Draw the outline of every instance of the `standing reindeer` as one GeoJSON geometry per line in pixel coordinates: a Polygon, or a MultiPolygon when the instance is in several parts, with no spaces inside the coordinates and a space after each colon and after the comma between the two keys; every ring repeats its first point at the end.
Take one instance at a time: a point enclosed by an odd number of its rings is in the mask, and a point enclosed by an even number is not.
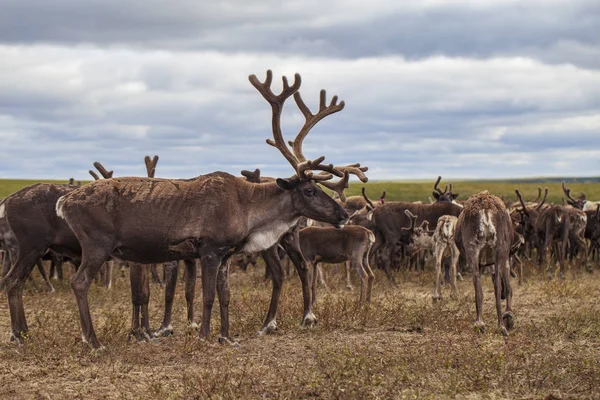
{"type": "Polygon", "coordinates": [[[369,252],[372,245],[375,241],[374,233],[365,228],[353,225],[348,225],[341,229],[336,229],[332,227],[307,227],[299,231],[299,237],[302,254],[312,268],[312,303],[316,305],[317,268],[319,263],[334,263],[349,262],[357,271],[361,279],[360,303],[370,302],[374,275],[369,265],[369,252]]]}
{"type": "Polygon", "coordinates": [[[507,209],[501,199],[484,191],[469,198],[466,202],[462,212],[457,221],[455,235],[457,246],[465,254],[468,264],[472,270],[475,290],[476,316],[475,328],[482,332],[486,329],[482,318],[483,302],[483,295],[480,272],[480,257],[488,253],[494,261],[495,266],[493,276],[494,290],[499,329],[504,336],[508,335],[508,330],[512,329],[514,316],[512,310],[512,290],[510,282],[510,272],[509,257],[514,233],[512,223],[507,209]],[[502,314],[502,299],[506,299],[506,311],[502,314]]]}
{"type": "Polygon", "coordinates": [[[435,268],[435,279],[433,301],[441,300],[442,296],[440,284],[442,273],[442,261],[445,254],[449,252],[451,257],[450,266],[450,280],[452,292],[452,297],[456,299],[457,293],[457,286],[456,282],[457,276],[457,266],[460,254],[455,242],[455,231],[458,220],[456,216],[446,215],[439,218],[433,238],[434,244],[435,268]]]}
{"type": "MultiPolygon", "coordinates": [[[[190,179],[120,178],[93,182],[60,198],[56,205],[57,216],[64,218],[75,234],[83,250],[82,263],[72,282],[80,314],[83,339],[96,349],[101,347],[94,330],[88,303],[88,293],[91,280],[103,262],[112,256],[125,260],[141,263],[152,263],[199,257],[202,269],[203,312],[200,336],[207,339],[210,332],[210,316],[216,292],[219,297],[221,320],[220,342],[236,343],[229,336],[229,313],[228,258],[237,252],[256,252],[272,247],[302,216],[341,227],[349,220],[346,211],[322,190],[317,183],[336,191],[343,201],[350,173],[366,179],[359,164],[337,167],[323,163],[324,156],[311,161],[305,158],[302,149],[303,140],[315,124],[328,115],[343,110],[344,103],[337,104],[337,95],[327,106],[325,90],[321,91],[319,110],[315,115],[311,113],[298,92],[301,82],[300,74],[296,74],[294,83],[290,86],[284,76],[282,93],[275,95],[271,90],[272,74],[269,69],[265,82],[260,82],[253,74],[249,78],[251,83],[271,105],[273,139],[267,143],[277,148],[295,170],[294,177],[261,184],[250,183],[223,172],[216,172],[190,179]],[[280,123],[281,113],[285,100],[292,95],[306,120],[290,149],[283,138],[280,123]],[[336,183],[327,182],[335,175],[342,178],[336,183]]],[[[306,280],[307,269],[304,263],[300,279],[306,280]]]]}

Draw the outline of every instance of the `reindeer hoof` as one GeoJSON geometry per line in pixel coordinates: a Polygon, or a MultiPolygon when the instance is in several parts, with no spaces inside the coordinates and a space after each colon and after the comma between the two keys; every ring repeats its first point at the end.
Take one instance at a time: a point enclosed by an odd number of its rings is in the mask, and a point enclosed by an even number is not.
{"type": "Polygon", "coordinates": [[[486,328],[485,329],[485,324],[481,321],[476,321],[474,324],[474,330],[479,333],[484,333],[486,328]]]}
{"type": "Polygon", "coordinates": [[[432,299],[434,304],[435,303],[440,302],[442,299],[443,298],[439,295],[434,295],[432,299]]]}
{"type": "Polygon", "coordinates": [[[220,336],[218,340],[220,344],[225,344],[233,346],[231,347],[239,348],[242,346],[234,339],[233,338],[220,336]]]}
{"type": "Polygon", "coordinates": [[[275,319],[273,319],[265,326],[258,332],[258,336],[262,336],[270,334],[276,331],[277,329],[277,323],[275,319]]]}
{"type": "Polygon", "coordinates": [[[305,315],[301,324],[302,329],[303,328],[310,328],[314,327],[317,323],[318,321],[315,315],[311,312],[309,312],[309,313],[305,315]]]}
{"type": "Polygon", "coordinates": [[[504,324],[509,331],[513,329],[514,327],[514,314],[510,311],[508,311],[503,314],[503,318],[504,324]]]}
{"type": "Polygon", "coordinates": [[[506,337],[509,336],[508,330],[503,326],[501,326],[500,329],[502,335],[506,337]]]}
{"type": "Polygon", "coordinates": [[[355,290],[353,289],[355,288],[351,285],[347,285],[346,288],[346,290],[351,291],[355,290]]]}
{"type": "Polygon", "coordinates": [[[193,322],[190,323],[189,322],[187,328],[188,332],[195,332],[199,331],[199,325],[197,323],[193,322]]]}
{"type": "Polygon", "coordinates": [[[97,346],[99,347],[94,348],[91,350],[91,354],[97,356],[101,355],[107,352],[106,347],[102,345],[97,346]]]}
{"type": "Polygon", "coordinates": [[[154,332],[152,336],[155,338],[162,337],[168,337],[173,335],[174,333],[174,331],[172,325],[168,325],[167,327],[162,327],[158,330],[154,332]]]}
{"type": "Polygon", "coordinates": [[[136,329],[138,330],[132,330],[128,335],[128,341],[135,340],[139,342],[151,341],[151,337],[148,333],[141,329],[136,329]]]}

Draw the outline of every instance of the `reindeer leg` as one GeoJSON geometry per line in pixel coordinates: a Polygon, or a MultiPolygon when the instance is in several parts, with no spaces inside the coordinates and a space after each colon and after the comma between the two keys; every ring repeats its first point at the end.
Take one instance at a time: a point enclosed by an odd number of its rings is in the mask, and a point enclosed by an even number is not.
{"type": "Polygon", "coordinates": [[[105,275],[104,286],[109,290],[112,286],[112,275],[114,264],[114,260],[111,259],[105,263],[105,275]]]}
{"type": "Polygon", "coordinates": [[[451,247],[451,263],[450,268],[451,272],[450,277],[451,288],[452,292],[451,293],[451,297],[455,299],[458,297],[457,284],[457,267],[459,259],[459,251],[454,241],[451,241],[450,245],[451,247]]]}
{"type": "Polygon", "coordinates": [[[300,278],[302,285],[304,315],[301,323],[301,327],[311,327],[317,324],[317,319],[311,308],[311,298],[309,266],[302,253],[299,246],[298,229],[294,229],[294,231],[283,236],[280,243],[283,246],[294,265],[300,278]]]}
{"type": "Polygon", "coordinates": [[[160,327],[153,335],[154,337],[169,336],[173,334],[173,328],[171,323],[173,302],[177,283],[178,267],[178,261],[163,263],[166,283],[165,292],[165,306],[164,317],[160,327]]]}
{"type": "Polygon", "coordinates": [[[471,254],[467,254],[468,263],[471,267],[473,276],[473,280],[475,291],[476,315],[476,320],[474,325],[475,329],[482,333],[485,331],[485,324],[482,318],[483,300],[483,294],[480,271],[479,264],[479,257],[480,249],[476,248],[471,250],[471,254]]]}
{"type": "Polygon", "coordinates": [[[319,262],[314,262],[316,263],[309,263],[309,264],[312,268],[311,267],[312,273],[312,306],[314,307],[316,306],[317,296],[317,283],[319,267],[319,262]]]}
{"type": "Polygon", "coordinates": [[[502,309],[503,283],[506,279],[503,275],[505,274],[504,270],[508,267],[509,268],[507,256],[507,252],[500,249],[496,249],[495,260],[495,270],[492,278],[494,285],[495,300],[498,320],[498,327],[502,334],[502,335],[507,336],[508,332],[504,325],[502,309]]]}
{"type": "Polygon", "coordinates": [[[221,262],[221,258],[215,251],[206,251],[200,258],[202,272],[201,277],[202,281],[203,301],[203,310],[202,321],[199,339],[208,339],[210,332],[210,319],[215,297],[217,286],[217,276],[221,262]]]}
{"type": "Polygon", "coordinates": [[[54,294],[55,290],[53,286],[48,278],[47,274],[46,274],[42,259],[40,257],[36,263],[36,264],[41,275],[44,280],[47,287],[50,292],[54,294]]]}
{"type": "Polygon", "coordinates": [[[99,241],[91,239],[88,244],[80,239],[83,251],[83,255],[81,264],[76,274],[72,278],[71,285],[74,291],[80,315],[80,319],[82,332],[82,339],[84,343],[89,343],[95,351],[103,347],[98,340],[95,333],[89,308],[88,295],[90,286],[102,265],[108,258],[111,250],[101,248],[99,241]]]}
{"type": "Polygon", "coordinates": [[[346,272],[346,289],[351,291],[354,289],[351,282],[351,276],[350,272],[351,266],[349,261],[346,261],[344,264],[346,272]]]}
{"type": "Polygon", "coordinates": [[[270,271],[270,274],[272,282],[272,294],[268,312],[261,329],[258,333],[260,336],[274,332],[277,328],[276,316],[279,303],[280,294],[283,283],[283,281],[281,261],[278,254],[277,243],[275,245],[263,251],[261,254],[265,262],[265,268],[270,271]]]}
{"type": "Polygon", "coordinates": [[[188,326],[191,329],[198,329],[198,325],[194,321],[194,307],[195,289],[197,277],[197,268],[195,260],[191,259],[192,260],[184,260],[186,275],[185,294],[187,306],[187,310],[188,326]]]}
{"type": "Polygon", "coordinates": [[[512,293],[513,295],[512,287],[510,281],[510,266],[507,268],[502,268],[502,276],[505,295],[506,301],[506,310],[502,316],[504,323],[504,325],[508,331],[512,330],[514,326],[514,316],[512,310],[512,293]]]}
{"type": "Polygon", "coordinates": [[[149,285],[147,266],[139,264],[134,264],[130,266],[130,282],[132,297],[132,322],[131,330],[129,334],[129,339],[134,338],[139,341],[149,340],[151,336],[148,319],[149,285]],[[141,324],[140,322],[141,315],[141,324]]]}
{"type": "Polygon", "coordinates": [[[325,290],[329,291],[329,288],[326,281],[324,277],[324,274],[320,263],[315,263],[316,267],[317,275],[319,280],[319,284],[324,287],[325,290]]]}
{"type": "Polygon", "coordinates": [[[219,341],[222,344],[229,344],[239,348],[239,343],[229,335],[229,314],[228,309],[230,301],[230,291],[228,282],[229,276],[230,258],[221,261],[217,276],[217,292],[219,300],[221,321],[221,325],[219,341]]]}
{"type": "Polygon", "coordinates": [[[442,272],[442,264],[444,249],[445,245],[441,243],[435,246],[435,257],[436,261],[435,266],[435,272],[433,301],[436,302],[442,299],[440,284],[442,272]]]}
{"type": "Polygon", "coordinates": [[[28,335],[28,328],[22,300],[25,282],[35,266],[37,261],[43,252],[38,252],[32,249],[27,249],[23,245],[19,250],[16,260],[12,269],[4,278],[8,300],[11,320],[11,341],[16,341],[20,344],[28,335]]]}
{"type": "Polygon", "coordinates": [[[374,280],[374,274],[370,266],[369,261],[369,253],[371,246],[368,247],[363,256],[362,266],[366,272],[368,277],[366,293],[366,302],[370,304],[371,300],[372,288],[374,280]]]}
{"type": "Polygon", "coordinates": [[[155,263],[150,265],[150,269],[152,277],[152,283],[157,283],[161,286],[164,286],[163,282],[162,282],[158,273],[157,266],[157,264],[155,263]]]}

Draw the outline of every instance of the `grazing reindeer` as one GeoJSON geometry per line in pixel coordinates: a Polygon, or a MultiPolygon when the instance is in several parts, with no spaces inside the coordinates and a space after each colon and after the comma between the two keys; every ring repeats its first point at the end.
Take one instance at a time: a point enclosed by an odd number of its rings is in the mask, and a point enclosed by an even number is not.
{"type": "MultiPolygon", "coordinates": [[[[91,279],[103,262],[112,256],[137,263],[151,263],[193,258],[200,258],[202,270],[203,312],[200,336],[207,339],[210,332],[210,318],[216,290],[219,297],[221,320],[220,342],[236,343],[229,337],[229,309],[228,260],[231,255],[240,252],[257,252],[271,247],[303,216],[341,227],[349,220],[346,211],[322,190],[316,182],[337,192],[345,200],[343,191],[348,185],[349,174],[354,174],[366,181],[365,168],[357,164],[341,167],[323,164],[324,156],[311,161],[306,159],[302,151],[303,140],[314,125],[326,116],[342,110],[345,103],[337,104],[337,96],[327,106],[325,90],[321,91],[319,112],[312,114],[298,92],[301,81],[300,75],[296,74],[294,84],[290,86],[284,76],[282,92],[277,96],[271,91],[272,73],[268,70],[266,81],[261,83],[253,74],[248,78],[252,84],[271,105],[273,139],[266,142],[278,149],[295,170],[295,175],[291,178],[260,184],[249,183],[224,172],[216,172],[190,179],[122,178],[93,182],[62,197],[56,204],[57,215],[65,219],[79,240],[83,253],[81,265],[72,282],[79,309],[83,339],[96,349],[101,347],[94,330],[88,304],[88,293],[91,279]],[[280,123],[281,113],[285,100],[292,95],[306,120],[290,149],[283,138],[280,123]],[[335,175],[342,178],[336,183],[327,182],[335,175]]],[[[300,279],[306,279],[306,264],[300,279]]]]}
{"type": "Polygon", "coordinates": [[[370,302],[374,276],[368,261],[370,248],[375,241],[375,235],[367,229],[359,226],[348,225],[341,229],[336,229],[332,227],[310,227],[299,230],[300,246],[304,257],[313,268],[312,283],[312,301],[315,306],[317,298],[317,267],[319,263],[333,263],[350,262],[361,278],[361,284],[360,303],[370,302]]]}
{"type": "Polygon", "coordinates": [[[512,310],[512,290],[510,282],[510,272],[509,257],[514,234],[512,223],[507,209],[501,199],[484,191],[469,198],[466,202],[456,224],[455,236],[458,248],[465,253],[467,263],[472,269],[475,290],[476,314],[475,328],[482,332],[486,329],[482,318],[483,296],[480,273],[480,257],[485,253],[490,254],[494,260],[495,268],[493,277],[496,307],[498,318],[498,326],[504,336],[508,335],[508,330],[512,329],[514,316],[512,310]],[[505,297],[506,301],[506,311],[502,314],[502,301],[505,297]]]}

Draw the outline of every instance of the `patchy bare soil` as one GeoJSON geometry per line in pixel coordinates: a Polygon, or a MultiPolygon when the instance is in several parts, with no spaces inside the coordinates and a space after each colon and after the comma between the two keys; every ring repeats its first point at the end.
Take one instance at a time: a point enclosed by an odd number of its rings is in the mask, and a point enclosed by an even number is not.
{"type": "MultiPolygon", "coordinates": [[[[565,399],[600,398],[600,273],[571,275],[564,281],[546,282],[532,275],[522,287],[514,283],[515,329],[507,339],[497,333],[491,279],[486,275],[484,316],[488,329],[484,335],[473,332],[474,294],[470,277],[459,283],[459,299],[448,299],[449,289],[444,287],[444,301],[432,304],[433,279],[431,274],[406,273],[399,276],[400,287],[392,287],[383,274],[377,272],[371,307],[360,308],[357,304],[358,292],[345,291],[341,273],[335,274],[336,267],[329,267],[328,272],[330,291],[321,290],[317,309],[318,325],[310,330],[300,330],[301,300],[299,280],[294,277],[286,282],[278,320],[279,329],[273,336],[256,337],[268,305],[271,284],[262,280],[262,270],[231,273],[231,328],[241,344],[240,349],[217,344],[218,306],[213,317],[213,337],[209,342],[199,343],[194,332],[186,332],[183,287],[179,287],[174,308],[175,336],[152,343],[129,342],[127,338],[130,321],[130,292],[128,280],[115,274],[116,283],[111,290],[93,286],[90,295],[92,312],[99,339],[108,347],[106,352],[96,355],[81,343],[77,310],[68,282],[57,283],[57,294],[45,293],[38,273],[34,271],[35,283],[29,282],[25,302],[31,336],[24,346],[18,347],[8,341],[10,322],[6,297],[0,303],[0,331],[6,332],[0,344],[0,398],[385,398],[489,398],[542,398],[565,399]]],[[[164,291],[153,285],[150,310],[153,329],[161,323],[164,291]]],[[[202,303],[197,300],[197,314],[202,303]]]]}

